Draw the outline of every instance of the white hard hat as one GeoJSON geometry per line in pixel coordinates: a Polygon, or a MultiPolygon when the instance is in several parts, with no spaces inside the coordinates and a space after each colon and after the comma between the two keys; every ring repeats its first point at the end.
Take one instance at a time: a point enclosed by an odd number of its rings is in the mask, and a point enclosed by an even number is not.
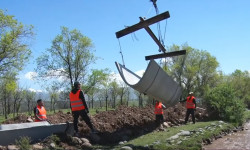
{"type": "Polygon", "coordinates": [[[189,92],[189,95],[193,94],[193,92],[189,92]]]}

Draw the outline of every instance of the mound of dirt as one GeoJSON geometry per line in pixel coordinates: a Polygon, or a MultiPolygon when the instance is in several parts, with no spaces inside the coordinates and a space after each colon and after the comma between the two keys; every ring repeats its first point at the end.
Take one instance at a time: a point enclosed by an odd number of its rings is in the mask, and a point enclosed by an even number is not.
{"type": "MultiPolygon", "coordinates": [[[[79,129],[82,137],[85,137],[91,140],[91,143],[96,144],[112,144],[117,143],[121,141],[126,141],[152,131],[158,128],[156,125],[155,120],[154,108],[151,104],[151,106],[147,106],[142,108],[136,107],[119,106],[116,110],[100,112],[90,117],[92,122],[95,127],[99,132],[97,135],[89,134],[90,129],[88,127],[80,117],[79,124],[79,129]]],[[[184,123],[184,119],[186,114],[186,109],[184,105],[179,103],[173,107],[167,108],[164,112],[164,121],[168,123],[168,125],[173,126],[179,125],[184,123]]],[[[47,116],[49,120],[52,124],[64,123],[68,121],[72,122],[73,120],[72,114],[70,112],[66,113],[60,111],[52,115],[47,116]]],[[[3,123],[23,123],[27,121],[28,116],[23,114],[15,118],[6,121],[3,123]]],[[[207,112],[203,109],[197,109],[195,113],[196,119],[198,121],[204,120],[208,117],[207,112]]]]}

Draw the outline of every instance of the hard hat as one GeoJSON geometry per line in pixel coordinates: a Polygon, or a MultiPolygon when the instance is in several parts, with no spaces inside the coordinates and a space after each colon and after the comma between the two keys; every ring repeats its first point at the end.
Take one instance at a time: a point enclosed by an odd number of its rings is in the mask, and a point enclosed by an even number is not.
{"type": "Polygon", "coordinates": [[[194,92],[189,92],[189,95],[192,95],[193,93],[194,92]]]}

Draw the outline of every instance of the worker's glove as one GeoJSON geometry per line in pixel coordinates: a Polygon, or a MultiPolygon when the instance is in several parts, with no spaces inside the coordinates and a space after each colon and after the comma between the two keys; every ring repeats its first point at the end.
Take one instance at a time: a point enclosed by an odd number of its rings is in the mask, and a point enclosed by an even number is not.
{"type": "Polygon", "coordinates": [[[84,110],[86,111],[84,112],[89,113],[89,110],[87,109],[84,110]]]}

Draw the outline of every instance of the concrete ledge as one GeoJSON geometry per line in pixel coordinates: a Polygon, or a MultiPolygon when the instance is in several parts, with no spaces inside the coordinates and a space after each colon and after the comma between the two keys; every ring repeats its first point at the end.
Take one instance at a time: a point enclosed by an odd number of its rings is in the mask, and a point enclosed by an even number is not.
{"type": "Polygon", "coordinates": [[[4,145],[3,146],[11,144],[15,144],[15,141],[20,139],[22,137],[27,136],[25,137],[30,137],[31,141],[32,142],[36,142],[44,139],[49,136],[50,136],[54,133],[62,133],[66,132],[66,128],[68,130],[73,127],[72,123],[52,124],[47,123],[49,122],[37,122],[33,123],[25,123],[15,124],[1,125],[0,136],[0,145],[4,145]]]}

